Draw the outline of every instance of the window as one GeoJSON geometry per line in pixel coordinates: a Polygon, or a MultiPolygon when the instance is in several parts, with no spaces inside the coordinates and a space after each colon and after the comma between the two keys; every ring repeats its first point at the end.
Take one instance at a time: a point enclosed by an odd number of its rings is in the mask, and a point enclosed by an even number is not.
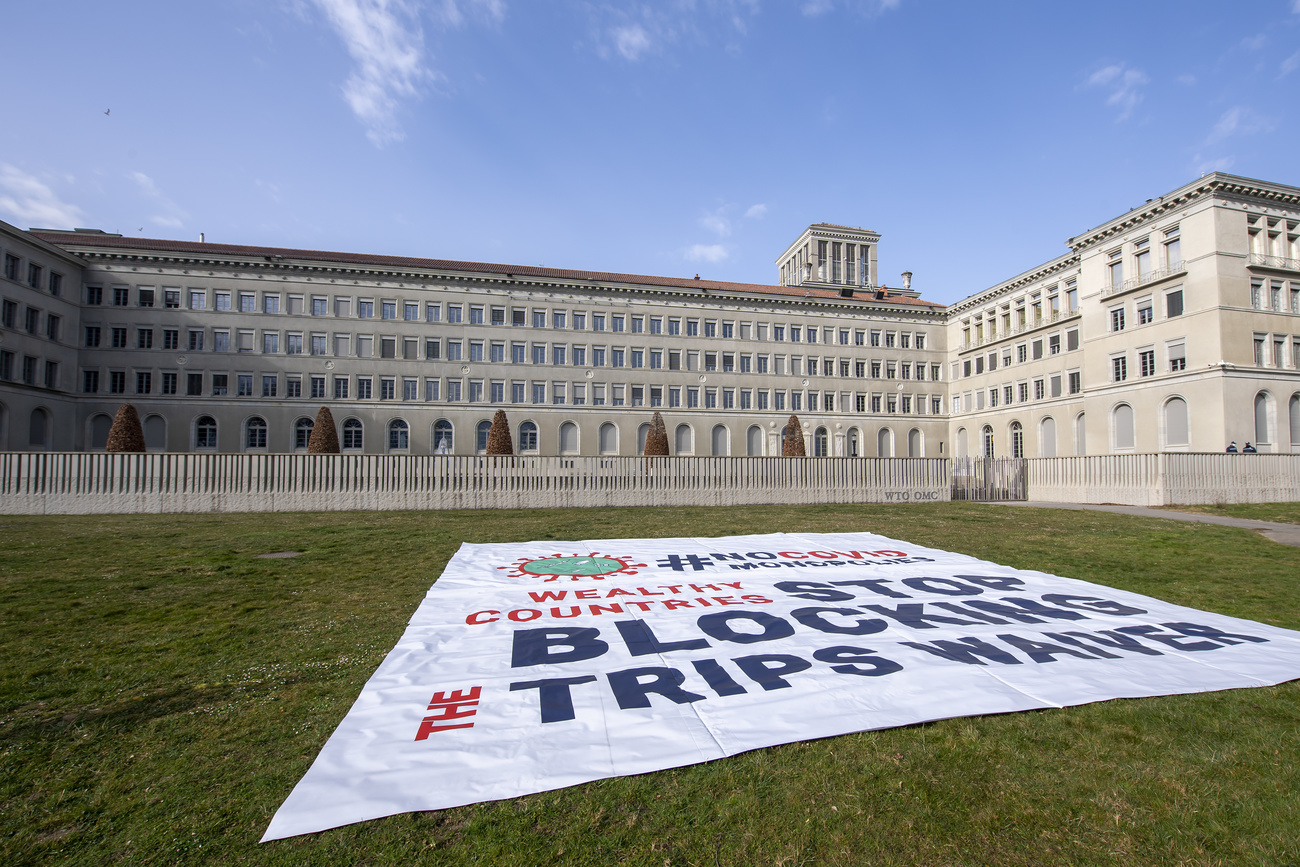
{"type": "Polygon", "coordinates": [[[397,305],[395,301],[381,301],[381,318],[384,320],[394,320],[397,316],[397,305]]]}
{"type": "Polygon", "coordinates": [[[1117,332],[1125,330],[1125,311],[1123,307],[1117,307],[1109,311],[1111,331],[1117,332]]]}
{"type": "Polygon", "coordinates": [[[390,422],[388,426],[388,448],[391,450],[405,450],[409,448],[409,426],[407,422],[401,419],[395,419],[390,422]]]}
{"type": "Polygon", "coordinates": [[[1067,373],[1068,387],[1070,395],[1078,394],[1082,391],[1081,386],[1081,371],[1072,371],[1067,373]]]}
{"type": "Polygon", "coordinates": [[[98,326],[86,326],[84,330],[84,345],[90,348],[99,347],[101,340],[101,328],[98,326]]]}
{"type": "MultiPolygon", "coordinates": [[[[566,356],[566,346],[562,344],[554,344],[552,347],[552,363],[556,365],[564,365],[566,356]]],[[[481,351],[481,343],[480,348],[481,351]]]]}
{"type": "Polygon", "coordinates": [[[403,401],[414,401],[418,399],[418,380],[414,378],[403,378],[403,401]]]}
{"type": "MultiPolygon", "coordinates": [[[[95,370],[83,370],[83,376],[82,393],[97,393],[99,390],[99,371],[95,370]]],[[[8,379],[9,375],[5,372],[0,378],[8,379]]],[[[12,354],[9,354],[9,358],[12,359],[12,354]]],[[[12,364],[12,360],[8,363],[12,364]]]]}
{"type": "Polygon", "coordinates": [[[1143,239],[1134,243],[1134,261],[1136,266],[1137,278],[1140,282],[1145,282],[1150,275],[1151,267],[1151,259],[1149,239],[1143,239]]]}
{"type": "Polygon", "coordinates": [[[286,397],[291,398],[301,398],[302,394],[302,381],[300,376],[288,376],[286,380],[286,397]]]}
{"type": "Polygon", "coordinates": [[[19,257],[9,254],[5,254],[5,277],[10,280],[17,281],[19,278],[19,273],[20,261],[19,257]]]}
{"type": "Polygon", "coordinates": [[[362,424],[358,419],[350,418],[345,421],[342,427],[342,441],[341,445],[343,449],[355,450],[359,450],[363,448],[363,428],[362,424]]]}
{"type": "Polygon", "coordinates": [[[425,357],[429,360],[441,360],[441,341],[437,339],[426,339],[425,344],[425,357]]]}
{"type": "Polygon", "coordinates": [[[245,426],[246,435],[245,446],[249,449],[265,449],[267,445],[267,423],[261,418],[256,416],[249,419],[245,426]]]}
{"type": "Polygon", "coordinates": [[[1060,353],[1061,349],[1060,334],[1049,335],[1048,342],[1049,355],[1055,355],[1060,353]]]}
{"type": "Polygon", "coordinates": [[[1018,459],[1024,457],[1023,438],[1023,428],[1019,422],[1013,422],[1010,428],[1011,450],[1011,457],[1018,459]]]}
{"type": "Polygon", "coordinates": [[[164,372],[161,376],[161,394],[166,395],[175,395],[177,392],[177,374],[174,372],[164,372]]]}
{"type": "Polygon", "coordinates": [[[441,419],[434,423],[433,432],[433,441],[436,454],[447,454],[452,450],[454,441],[453,428],[451,422],[445,419],[441,419]]]}
{"type": "Polygon", "coordinates": [[[1146,299],[1137,303],[1138,325],[1145,325],[1151,323],[1154,318],[1153,308],[1151,299],[1146,299]]]}
{"type": "Polygon", "coordinates": [[[371,377],[357,377],[357,400],[371,400],[373,396],[372,391],[373,381],[371,377]]]}
{"type": "Polygon", "coordinates": [[[201,330],[190,330],[188,333],[188,347],[189,351],[201,351],[204,347],[204,332],[201,330]]]}
{"type": "Polygon", "coordinates": [[[1265,337],[1260,335],[1255,335],[1253,343],[1253,361],[1256,366],[1264,366],[1264,355],[1265,337]]]}
{"type": "MultiPolygon", "coordinates": [[[[426,303],[426,321],[432,323],[441,322],[441,305],[436,303],[426,303]]],[[[521,322],[516,324],[523,324],[521,322]]]]}
{"type": "Polygon", "coordinates": [[[127,332],[125,327],[113,327],[111,330],[111,348],[126,348],[127,340],[127,332]]]}
{"type": "Polygon", "coordinates": [[[1164,265],[1171,272],[1180,270],[1182,264],[1180,248],[1180,231],[1177,225],[1164,232],[1164,265]]]}
{"type": "Polygon", "coordinates": [[[358,302],[358,318],[365,319],[374,318],[374,302],[369,300],[362,300],[358,302]]]}
{"type": "Polygon", "coordinates": [[[253,392],[253,376],[250,374],[237,374],[237,396],[244,397],[252,396],[253,392]]]}
{"type": "Polygon", "coordinates": [[[440,401],[440,392],[441,380],[429,378],[425,380],[425,401],[440,401]]]}
{"type": "Polygon", "coordinates": [[[406,302],[403,306],[404,321],[419,321],[419,303],[406,302]]]}
{"type": "Polygon", "coordinates": [[[1034,388],[1034,400],[1040,400],[1044,399],[1046,394],[1045,385],[1045,380],[1041,379],[1036,379],[1033,384],[1034,388]]]}
{"type": "Polygon", "coordinates": [[[532,404],[541,405],[546,403],[546,387],[545,383],[533,383],[532,388],[532,404]]]}
{"type": "Polygon", "coordinates": [[[446,343],[446,357],[448,361],[460,361],[462,358],[462,343],[458,340],[448,340],[446,343]]]}
{"type": "Polygon", "coordinates": [[[294,445],[294,449],[304,449],[308,448],[312,431],[314,427],[314,419],[304,417],[297,420],[295,424],[294,445]]]}
{"type": "Polygon", "coordinates": [[[280,310],[280,296],[275,294],[264,294],[263,299],[263,312],[269,314],[277,314],[280,310]]]}
{"type": "Polygon", "coordinates": [[[276,397],[278,390],[278,375],[262,375],[262,397],[276,397]]]}
{"type": "Polygon", "coordinates": [[[291,333],[286,336],[286,353],[290,355],[303,354],[303,335],[300,333],[291,333]]]}
{"type": "Polygon", "coordinates": [[[536,365],[542,365],[546,363],[546,348],[545,344],[532,344],[532,363],[536,365]]]}
{"type": "Polygon", "coordinates": [[[325,376],[312,375],[310,379],[310,397],[314,399],[321,399],[325,398],[325,376]]]}
{"type": "Polygon", "coordinates": [[[1112,381],[1117,382],[1125,381],[1127,377],[1127,358],[1123,355],[1112,357],[1112,381]]]}
{"type": "Polygon", "coordinates": [[[1021,403],[1027,402],[1029,398],[1029,386],[1027,382],[1022,382],[1017,385],[1018,400],[1021,403]]]}
{"type": "Polygon", "coordinates": [[[1119,289],[1123,283],[1123,274],[1122,251],[1114,250],[1108,256],[1108,262],[1107,267],[1109,284],[1112,291],[1119,289]]]}
{"type": "Polygon", "coordinates": [[[179,333],[177,329],[163,329],[163,350],[177,350],[179,347],[179,333]]]}
{"type": "Polygon", "coordinates": [[[477,403],[483,401],[483,380],[469,380],[468,401],[477,403]]]}
{"type": "Polygon", "coordinates": [[[146,308],[152,308],[154,305],[154,289],[141,287],[138,291],[137,296],[137,303],[139,307],[146,308]]]}
{"type": "Polygon", "coordinates": [[[1138,352],[1139,359],[1140,373],[1140,377],[1148,377],[1154,375],[1155,371],[1155,354],[1153,349],[1145,349],[1138,352]]]}
{"type": "Polygon", "coordinates": [[[210,416],[205,415],[198,418],[195,424],[195,449],[215,449],[217,445],[217,428],[215,420],[210,416]]]}
{"type": "Polygon", "coordinates": [[[112,292],[112,304],[115,306],[127,306],[129,302],[129,289],[126,287],[113,287],[112,292]]]}
{"type": "Polygon", "coordinates": [[[521,452],[526,451],[537,451],[538,447],[538,432],[536,424],[530,421],[527,421],[521,424],[519,431],[519,448],[521,452]]]}
{"type": "Polygon", "coordinates": [[[1256,278],[1251,281],[1250,292],[1251,306],[1257,309],[1262,309],[1263,305],[1263,280],[1260,278],[1256,278]]]}
{"type": "Polygon", "coordinates": [[[244,313],[250,313],[255,312],[255,295],[252,293],[240,293],[238,297],[239,312],[244,313]]]}
{"type": "Polygon", "coordinates": [[[36,335],[39,331],[40,313],[38,309],[27,307],[25,314],[25,328],[28,334],[36,335]]]}

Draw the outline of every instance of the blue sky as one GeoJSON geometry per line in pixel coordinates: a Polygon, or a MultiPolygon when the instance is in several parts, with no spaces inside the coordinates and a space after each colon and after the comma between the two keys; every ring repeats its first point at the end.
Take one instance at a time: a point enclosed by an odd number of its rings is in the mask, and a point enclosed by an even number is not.
{"type": "Polygon", "coordinates": [[[1051,3],[943,2],[928,0],[665,0],[639,3],[559,0],[223,0],[202,3],[18,3],[6,11],[6,50],[0,57],[6,121],[0,129],[0,218],[25,228],[87,226],[132,235],[406,255],[771,283],[776,279],[775,257],[812,221],[835,222],[878,230],[881,280],[894,286],[907,268],[926,299],[952,302],[1062,253],[1065,239],[1215,169],[1300,186],[1300,0],[1051,3]]]}

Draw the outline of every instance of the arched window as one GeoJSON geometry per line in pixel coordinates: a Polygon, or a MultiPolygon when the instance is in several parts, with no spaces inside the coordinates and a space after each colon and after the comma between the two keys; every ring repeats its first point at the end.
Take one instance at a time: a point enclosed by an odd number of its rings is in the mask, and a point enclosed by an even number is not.
{"type": "Polygon", "coordinates": [[[303,449],[307,449],[310,443],[310,439],[314,426],[314,419],[303,417],[296,420],[294,430],[294,448],[299,450],[303,449]]]}
{"type": "Polygon", "coordinates": [[[217,445],[217,425],[214,419],[210,416],[205,415],[198,418],[195,424],[195,449],[215,449],[217,445]]]}
{"type": "Polygon", "coordinates": [[[957,457],[964,458],[968,456],[967,437],[967,432],[965,428],[958,428],[956,435],[956,441],[957,457]]]}
{"type": "Polygon", "coordinates": [[[1017,422],[1011,422],[1010,429],[1011,457],[1019,459],[1024,457],[1023,436],[1023,429],[1021,423],[1017,422]]]}
{"type": "Polygon", "coordinates": [[[475,446],[476,452],[481,453],[486,452],[491,425],[491,421],[487,420],[481,420],[477,425],[475,431],[475,446]]]}
{"type": "Polygon", "coordinates": [[[363,449],[363,428],[362,424],[358,419],[350,418],[345,421],[342,427],[342,442],[341,446],[343,449],[358,450],[363,449]]]}
{"type": "Polygon", "coordinates": [[[849,429],[847,437],[848,457],[858,457],[860,454],[860,431],[855,427],[849,429]]]}
{"type": "Polygon", "coordinates": [[[923,440],[921,430],[914,428],[909,431],[908,438],[908,457],[923,457],[923,440]]]}
{"type": "Polygon", "coordinates": [[[1254,396],[1254,436],[1256,445],[1263,444],[1271,444],[1273,441],[1270,421],[1271,397],[1267,392],[1261,391],[1254,396]]]}
{"type": "Polygon", "coordinates": [[[453,428],[451,422],[445,419],[439,419],[434,423],[432,434],[433,449],[435,454],[448,454],[452,452],[454,442],[453,435],[453,428]]]}
{"type": "Polygon", "coordinates": [[[719,424],[712,429],[712,454],[715,456],[725,456],[729,454],[729,432],[725,425],[719,424]]]}
{"type": "Polygon", "coordinates": [[[763,433],[761,428],[757,425],[752,425],[747,429],[746,440],[746,452],[748,456],[763,456],[763,433]]]}
{"type": "Polygon", "coordinates": [[[1112,411],[1113,442],[1115,450],[1135,449],[1135,434],[1134,413],[1132,407],[1127,404],[1118,404],[1112,411]]]}
{"type": "Polygon", "coordinates": [[[409,449],[409,425],[405,420],[399,419],[394,419],[388,423],[388,446],[389,450],[405,450],[409,449]]]}
{"type": "Polygon", "coordinates": [[[879,457],[893,457],[893,437],[891,429],[886,427],[878,430],[877,437],[877,453],[879,457]]]}
{"type": "Polygon", "coordinates": [[[982,454],[984,458],[991,458],[995,457],[995,448],[994,433],[991,426],[985,425],[982,430],[982,454]]]}
{"type": "Polygon", "coordinates": [[[577,425],[572,422],[565,422],[560,427],[559,432],[560,454],[577,454],[579,451],[579,430],[577,425]]]}
{"type": "Polygon", "coordinates": [[[1086,437],[1086,422],[1084,413],[1080,413],[1076,416],[1075,423],[1075,454],[1081,456],[1087,454],[1086,437]]]}
{"type": "Polygon", "coordinates": [[[1045,417],[1040,421],[1039,440],[1039,457],[1055,457],[1057,453],[1056,432],[1055,420],[1050,417],[1045,417]]]}
{"type": "Polygon", "coordinates": [[[690,425],[684,423],[678,425],[675,431],[675,453],[679,455],[688,455],[692,454],[694,450],[693,441],[693,431],[690,425]]]}
{"type": "Polygon", "coordinates": [[[160,415],[154,414],[146,417],[143,424],[143,430],[146,449],[153,451],[161,451],[166,450],[166,420],[160,415]]]}
{"type": "Polygon", "coordinates": [[[31,412],[29,430],[29,444],[33,447],[45,447],[47,443],[49,422],[49,415],[43,408],[36,408],[31,412]]]}
{"type": "Polygon", "coordinates": [[[95,450],[104,450],[106,446],[112,423],[112,418],[106,414],[101,413],[94,416],[91,420],[91,448],[95,450]]]}
{"type": "Polygon", "coordinates": [[[1172,397],[1164,405],[1164,416],[1165,442],[1166,446],[1187,446],[1189,442],[1189,422],[1188,407],[1186,401],[1179,397],[1172,397]]]}
{"type": "Polygon", "coordinates": [[[828,431],[823,425],[815,429],[813,438],[814,452],[814,457],[825,457],[829,455],[828,440],[828,431]]]}
{"type": "Polygon", "coordinates": [[[1290,434],[1290,440],[1293,447],[1300,446],[1300,393],[1296,393],[1291,398],[1289,402],[1290,434]]]}
{"type": "Polygon", "coordinates": [[[538,451],[538,429],[536,424],[530,421],[524,421],[519,428],[519,452],[538,451]]]}
{"type": "Polygon", "coordinates": [[[607,422],[599,426],[598,443],[599,453],[603,455],[613,455],[618,453],[618,429],[613,423],[607,422]]]}
{"type": "Polygon", "coordinates": [[[267,445],[267,424],[262,418],[254,416],[248,419],[245,424],[245,447],[249,449],[265,449],[267,445]]]}
{"type": "Polygon", "coordinates": [[[638,427],[637,434],[637,454],[644,454],[645,450],[645,444],[649,433],[650,427],[649,423],[643,423],[638,427]]]}

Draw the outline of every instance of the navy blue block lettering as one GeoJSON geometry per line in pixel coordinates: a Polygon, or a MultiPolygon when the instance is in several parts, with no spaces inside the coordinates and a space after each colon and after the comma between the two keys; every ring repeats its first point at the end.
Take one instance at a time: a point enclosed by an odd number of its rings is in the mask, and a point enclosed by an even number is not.
{"type": "Polygon", "coordinates": [[[904,585],[921,592],[936,593],[945,595],[960,596],[978,595],[983,593],[983,588],[952,579],[935,577],[914,577],[901,580],[904,585]]]}
{"type": "Polygon", "coordinates": [[[904,646],[908,646],[948,660],[975,665],[986,665],[979,657],[983,657],[1004,664],[1023,664],[1016,657],[1003,649],[974,637],[962,637],[955,641],[939,640],[929,643],[901,642],[904,646]]]}
{"type": "Polygon", "coordinates": [[[817,650],[813,655],[816,660],[827,663],[833,663],[830,668],[837,673],[871,677],[887,675],[902,670],[903,666],[895,661],[876,655],[872,649],[849,646],[835,646],[817,650]]]}
{"type": "Polygon", "coordinates": [[[544,664],[582,661],[600,656],[608,650],[608,643],[598,638],[599,630],[589,627],[544,627],[535,629],[515,630],[513,640],[512,667],[522,667],[544,664]],[[568,648],[563,650],[552,650],[555,648],[568,648]]]}
{"type": "Polygon", "coordinates": [[[707,635],[717,640],[744,644],[748,644],[785,638],[794,634],[794,627],[784,619],[759,611],[742,611],[713,612],[702,616],[697,621],[698,627],[707,635]],[[749,621],[761,627],[763,631],[759,633],[736,632],[730,624],[734,621],[749,621]]]}
{"type": "Polygon", "coordinates": [[[998,634],[998,638],[1015,647],[1027,655],[1034,661],[1040,663],[1056,662],[1055,655],[1064,654],[1085,659],[1094,659],[1098,657],[1085,652],[1049,642],[1040,642],[1011,634],[998,634]]]}
{"type": "Polygon", "coordinates": [[[864,605],[860,607],[894,619],[906,626],[919,629],[928,629],[937,628],[936,623],[941,623],[955,625],[980,625],[978,621],[925,612],[925,603],[900,603],[896,609],[892,610],[884,606],[874,605],[864,605]]]}
{"type": "Polygon", "coordinates": [[[608,673],[607,678],[620,709],[647,708],[651,706],[649,693],[658,694],[678,704],[683,704],[706,699],[703,695],[693,693],[680,688],[686,676],[676,669],[664,667],[644,667],[608,673]],[[641,678],[651,678],[643,683],[641,678]]]}
{"type": "Polygon", "coordinates": [[[691,661],[696,670],[705,680],[709,687],[715,691],[719,696],[727,696],[747,693],[747,690],[733,679],[717,661],[711,659],[691,661]]]}
{"type": "Polygon", "coordinates": [[[802,625],[826,633],[853,635],[864,635],[878,633],[887,628],[887,623],[880,619],[858,619],[850,624],[835,623],[825,618],[827,614],[836,614],[852,617],[858,616],[858,610],[850,608],[809,607],[793,610],[790,615],[802,625]]]}
{"type": "Polygon", "coordinates": [[[660,642],[646,622],[639,620],[623,620],[615,623],[632,656],[639,656],[663,653],[679,650],[694,650],[709,647],[709,643],[703,639],[692,639],[668,642],[660,642]]]}
{"type": "Polygon", "coordinates": [[[573,719],[575,715],[570,688],[572,686],[596,681],[595,675],[587,675],[565,678],[555,678],[511,683],[510,691],[537,689],[539,693],[541,723],[561,722],[573,719]]]}
{"type": "Polygon", "coordinates": [[[1123,604],[1116,601],[1103,599],[1095,597],[1066,594],[1045,594],[1041,597],[1044,601],[1061,607],[1095,611],[1102,613],[1125,616],[1147,613],[1146,610],[1123,604]]]}
{"type": "Polygon", "coordinates": [[[814,601],[826,602],[843,601],[853,599],[854,595],[846,592],[830,589],[828,585],[820,582],[807,582],[785,581],[774,584],[775,588],[789,595],[814,601]]]}
{"type": "Polygon", "coordinates": [[[797,656],[785,654],[767,654],[736,658],[732,660],[749,678],[760,685],[764,690],[769,691],[791,687],[790,683],[784,679],[785,676],[803,671],[811,667],[812,663],[797,656]]]}

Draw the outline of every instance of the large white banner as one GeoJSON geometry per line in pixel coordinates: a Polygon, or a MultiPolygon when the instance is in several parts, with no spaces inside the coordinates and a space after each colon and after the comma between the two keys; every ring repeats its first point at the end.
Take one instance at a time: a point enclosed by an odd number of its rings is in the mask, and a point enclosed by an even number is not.
{"type": "Polygon", "coordinates": [[[404,634],[273,819],[263,839],[277,839],[404,812],[445,808],[706,761],[787,742],[955,717],[1074,705],[1100,700],[1270,685],[1300,677],[1300,633],[1191,609],[1103,586],[1005,566],[870,534],[781,534],[712,538],[463,545],[417,610],[404,634]]]}

